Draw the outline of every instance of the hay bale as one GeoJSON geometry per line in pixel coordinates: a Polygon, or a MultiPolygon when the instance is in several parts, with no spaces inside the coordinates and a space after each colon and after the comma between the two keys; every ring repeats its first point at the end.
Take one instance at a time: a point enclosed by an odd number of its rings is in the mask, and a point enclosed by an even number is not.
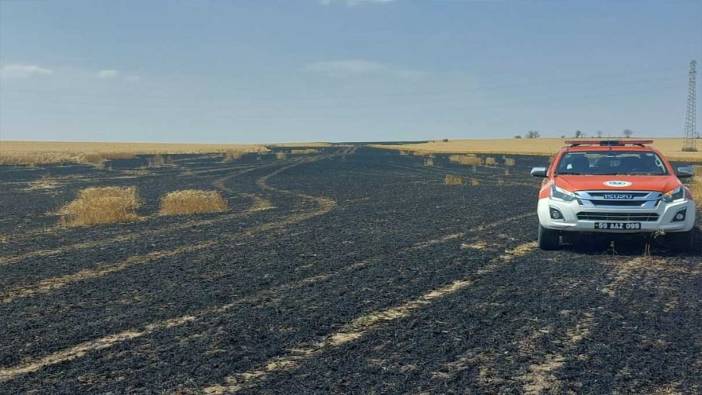
{"type": "Polygon", "coordinates": [[[91,187],[79,191],[77,198],[62,208],[59,212],[62,224],[69,227],[126,222],[138,220],[136,209],[140,206],[141,202],[139,198],[135,187],[91,187]]]}
{"type": "Polygon", "coordinates": [[[227,211],[229,208],[227,202],[218,191],[210,191],[189,189],[191,190],[184,190],[171,192],[161,197],[159,215],[184,215],[204,213],[210,213],[227,211]]]}
{"type": "Polygon", "coordinates": [[[464,178],[460,176],[449,174],[445,176],[444,180],[444,184],[453,186],[454,185],[464,185],[464,178]]]}
{"type": "Polygon", "coordinates": [[[466,154],[464,155],[449,155],[449,161],[459,164],[463,165],[472,166],[477,166],[481,165],[481,161],[479,157],[474,155],[466,154]]]}

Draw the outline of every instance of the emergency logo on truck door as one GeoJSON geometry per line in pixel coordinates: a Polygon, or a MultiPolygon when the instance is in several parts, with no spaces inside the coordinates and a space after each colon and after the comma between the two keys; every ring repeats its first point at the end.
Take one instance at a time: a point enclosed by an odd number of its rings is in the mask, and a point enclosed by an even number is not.
{"type": "Polygon", "coordinates": [[[627,181],[614,180],[612,181],[607,181],[603,183],[605,185],[611,187],[627,187],[632,185],[632,183],[627,181]]]}

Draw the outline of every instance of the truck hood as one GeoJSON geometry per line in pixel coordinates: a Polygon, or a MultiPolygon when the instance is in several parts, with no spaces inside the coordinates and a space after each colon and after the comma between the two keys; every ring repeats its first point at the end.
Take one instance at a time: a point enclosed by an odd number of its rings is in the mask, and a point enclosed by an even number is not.
{"type": "Polygon", "coordinates": [[[590,190],[624,190],[651,191],[665,193],[670,191],[681,185],[677,177],[672,175],[664,176],[622,176],[576,175],[561,175],[554,177],[553,181],[559,187],[572,192],[590,190]]]}

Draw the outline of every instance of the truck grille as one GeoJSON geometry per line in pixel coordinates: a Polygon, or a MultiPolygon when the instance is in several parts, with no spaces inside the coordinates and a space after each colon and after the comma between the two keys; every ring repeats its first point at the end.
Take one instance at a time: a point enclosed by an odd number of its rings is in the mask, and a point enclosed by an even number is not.
{"type": "Polygon", "coordinates": [[[651,210],[656,208],[660,202],[661,196],[660,192],[637,191],[581,191],[577,192],[579,204],[584,207],[595,208],[611,208],[624,207],[634,209],[651,210]]]}
{"type": "Polygon", "coordinates": [[[581,212],[576,215],[579,220],[608,221],[626,221],[649,222],[654,222],[658,220],[659,216],[657,213],[621,213],[599,212],[581,212]]]}
{"type": "Polygon", "coordinates": [[[647,203],[647,201],[633,200],[589,200],[595,206],[608,206],[629,207],[644,207],[647,203]]]}
{"type": "Polygon", "coordinates": [[[625,191],[621,192],[613,191],[597,191],[595,192],[587,192],[592,198],[610,200],[614,199],[618,200],[627,199],[633,199],[644,198],[650,195],[650,192],[633,192],[625,191]]]}

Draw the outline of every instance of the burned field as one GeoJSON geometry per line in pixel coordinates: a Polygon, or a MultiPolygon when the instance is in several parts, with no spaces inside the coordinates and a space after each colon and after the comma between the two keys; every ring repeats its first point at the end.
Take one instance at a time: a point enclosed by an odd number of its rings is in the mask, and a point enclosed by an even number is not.
{"type": "Polygon", "coordinates": [[[84,166],[0,167],[0,318],[0,392],[193,392],[197,393],[430,392],[702,392],[702,256],[697,252],[679,255],[657,242],[649,255],[642,241],[590,242],[555,252],[541,252],[535,247],[537,181],[528,177],[529,167],[543,163],[540,157],[517,157],[507,172],[501,156],[493,163],[473,167],[452,163],[444,156],[425,158],[357,146],[336,146],[298,155],[250,154],[227,162],[217,155],[177,155],[168,165],[144,169],[145,158],[113,161],[107,170],[84,166]],[[83,188],[93,186],[135,186],[143,202],[135,222],[75,228],[58,227],[57,211],[83,188]],[[232,209],[220,213],[180,216],[158,216],[161,195],[183,189],[218,190],[232,209]]]}

